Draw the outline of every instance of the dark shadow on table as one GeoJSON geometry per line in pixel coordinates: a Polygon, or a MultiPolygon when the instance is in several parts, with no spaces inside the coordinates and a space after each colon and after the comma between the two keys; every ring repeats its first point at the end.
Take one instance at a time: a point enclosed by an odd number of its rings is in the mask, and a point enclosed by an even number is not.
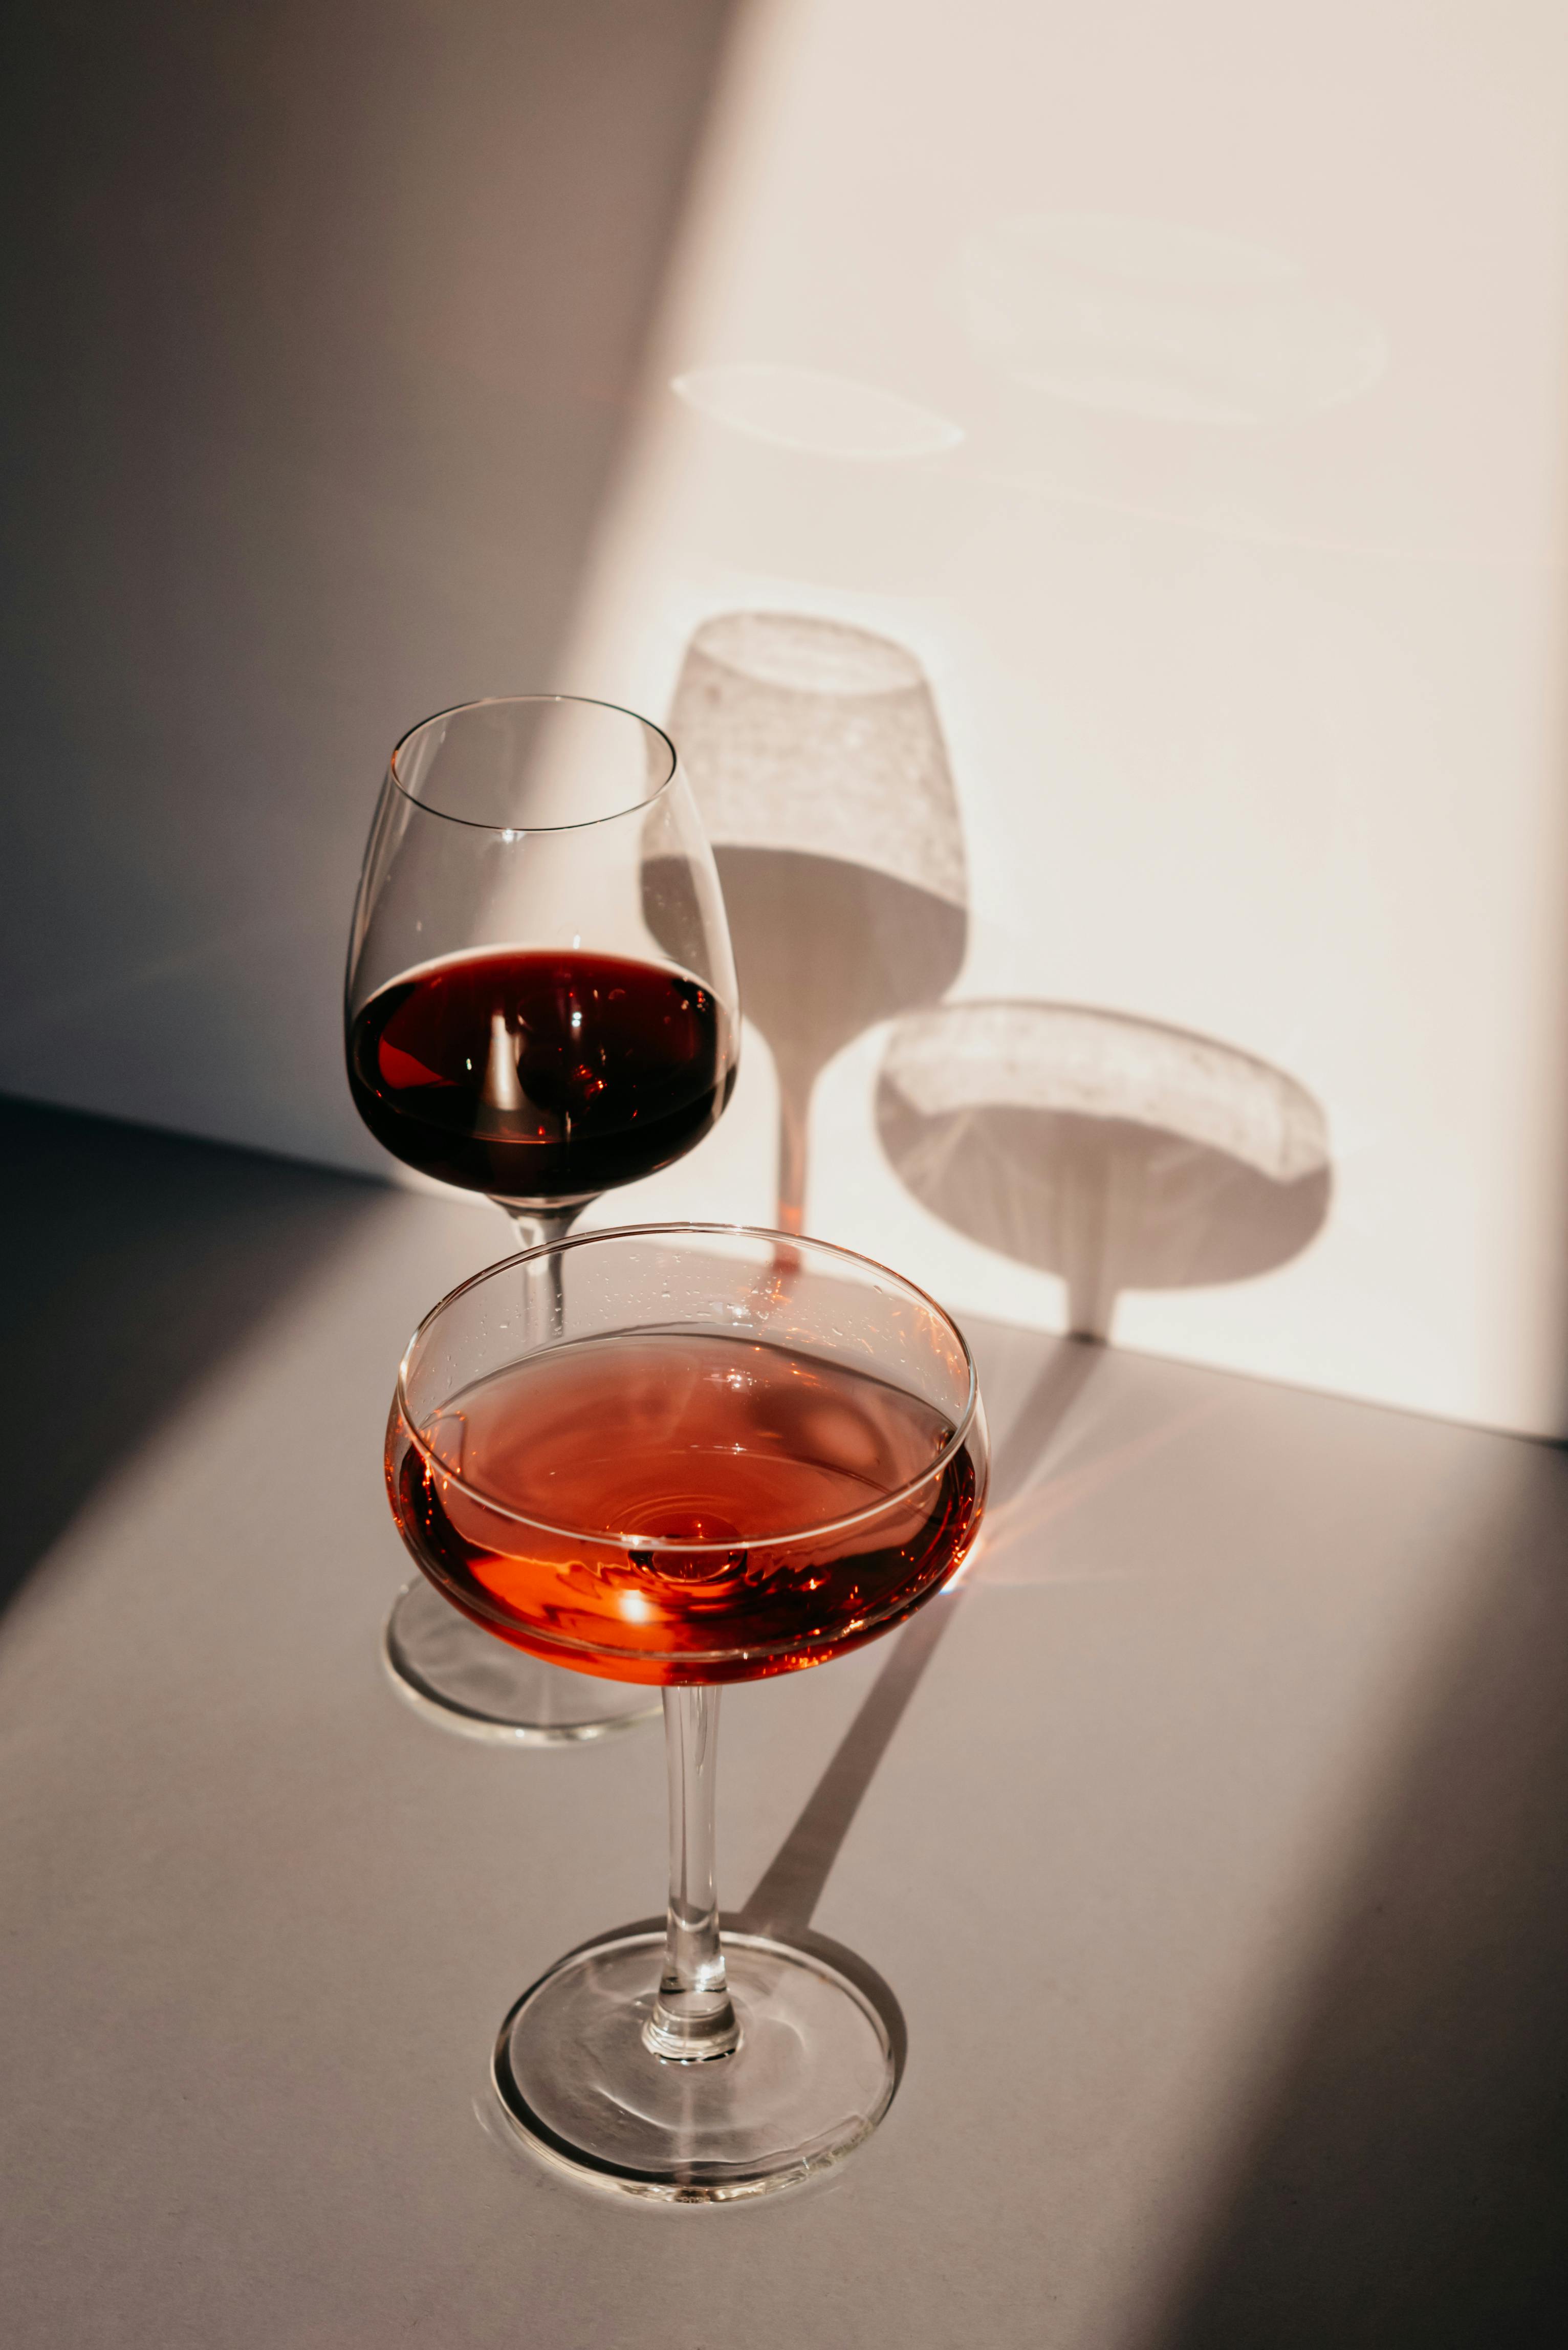
{"type": "Polygon", "coordinates": [[[40,1106],[0,1099],[0,1226],[6,1233],[7,1268],[0,1302],[0,1419],[19,1460],[0,1519],[0,1607],[2,1611],[91,1490],[293,1289],[306,1283],[386,1194],[381,1187],[293,1163],[40,1106]]]}
{"type": "Polygon", "coordinates": [[[1568,1469],[1561,1451],[1520,1444],[1520,1500],[1400,1783],[1381,1808],[1345,1907],[1325,1934],[1324,1956],[1220,2209],[1165,2321],[1152,2331],[1144,2350],[1544,2350],[1568,2342],[1568,1569],[1562,1544],[1568,1469]]]}

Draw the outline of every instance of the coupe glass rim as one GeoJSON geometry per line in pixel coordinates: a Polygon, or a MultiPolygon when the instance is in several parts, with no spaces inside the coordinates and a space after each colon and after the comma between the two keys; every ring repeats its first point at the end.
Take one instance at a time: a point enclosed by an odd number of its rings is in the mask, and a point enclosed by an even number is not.
{"type": "Polygon", "coordinates": [[[389,760],[389,777],[400,795],[413,806],[441,821],[496,836],[514,838],[586,831],[648,810],[668,791],[679,766],[678,754],[670,736],[653,722],[625,706],[597,698],[557,693],[483,696],[439,710],[413,724],[396,742],[389,760]],[[437,807],[409,787],[399,772],[399,758],[418,735],[441,721],[484,708],[528,705],[553,704],[602,710],[628,719],[662,743],[669,755],[669,768],[659,784],[646,795],[621,807],[569,824],[544,826],[491,824],[437,807]]]}
{"type": "Polygon", "coordinates": [[[555,1241],[497,1261],[460,1284],[426,1314],[412,1335],[398,1368],[394,1402],[403,1428],[421,1459],[439,1477],[493,1514],[569,1540],[623,1547],[641,1553],[728,1554],[773,1543],[802,1544],[830,1536],[885,1515],[931,1482],[958,1453],[973,1425],[980,1398],[975,1364],[964,1333],[942,1306],[919,1285],[877,1260],[838,1244],[771,1228],[718,1222],[677,1222],[605,1229],[555,1241]],[[862,1509],[826,1521],[746,1538],[702,1542],[562,1525],[506,1505],[468,1482],[431,1451],[416,1424],[408,1395],[407,1376],[416,1348],[438,1319],[468,1292],[501,1274],[550,1254],[562,1254],[608,1242],[665,1237],[671,1234],[735,1236],[822,1252],[887,1278],[926,1308],[956,1339],[968,1376],[964,1408],[938,1454],[918,1475],[862,1509]]]}

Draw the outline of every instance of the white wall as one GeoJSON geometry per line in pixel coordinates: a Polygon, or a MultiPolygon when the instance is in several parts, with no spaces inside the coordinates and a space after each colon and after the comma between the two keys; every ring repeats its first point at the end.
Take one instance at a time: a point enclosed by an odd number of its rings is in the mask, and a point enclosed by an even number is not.
{"type": "MultiPolygon", "coordinates": [[[[1236,1045],[1287,1072],[1326,1113],[1334,1184],[1324,1230],[1280,1270],[1229,1285],[1124,1294],[1114,1327],[1125,1343],[1502,1426],[1563,1432],[1563,562],[1568,527],[1568,18],[1547,0],[1103,1],[753,0],[716,89],[723,9],[714,3],[330,0],[327,6],[26,8],[19,161],[30,200],[18,292],[13,617],[5,663],[8,862],[0,1086],[363,1168],[383,1163],[354,1123],[340,1075],[337,1000],[348,898],[385,750],[415,715],[472,693],[558,683],[665,710],[692,629],[708,614],[762,607],[858,622],[914,649],[932,682],[964,818],[971,905],[966,963],[951,993],[1110,1006],[1236,1045]],[[706,130],[672,277],[662,274],[693,140],[706,130]]],[[[992,1315],[1059,1327],[1063,1285],[920,1207],[877,1147],[872,1107],[887,1035],[867,1033],[816,1091],[809,1218],[992,1315]]],[[[730,1118],[691,1163],[597,1212],[771,1210],[774,1099],[756,1037],[730,1118]]]]}
{"type": "MultiPolygon", "coordinates": [[[[659,710],[702,616],[748,607],[836,615],[913,647],[931,677],[964,812],[971,872],[971,943],[954,996],[1025,996],[1113,1007],[1198,1031],[1275,1063],[1317,1098],[1331,1131],[1334,1195],[1323,1232],[1294,1262],[1249,1283],[1122,1296],[1115,1334],[1131,1345],[1523,1430],[1563,1430],[1563,560],[1568,532],[1568,16],[1543,0],[1257,5],[1255,0],[1027,7],[994,0],[773,0],[756,8],[721,101],[628,469],[575,638],[574,676],[659,710]]],[[[886,1253],[962,1304],[1060,1327],[1061,1284],[963,1237],[913,1202],[875,1146],[870,1104],[883,1038],[865,1037],[826,1076],[817,1096],[809,1225],[886,1253]]],[[[765,1209],[764,1095],[760,1076],[724,1144],[733,1206],[765,1209]]]]}

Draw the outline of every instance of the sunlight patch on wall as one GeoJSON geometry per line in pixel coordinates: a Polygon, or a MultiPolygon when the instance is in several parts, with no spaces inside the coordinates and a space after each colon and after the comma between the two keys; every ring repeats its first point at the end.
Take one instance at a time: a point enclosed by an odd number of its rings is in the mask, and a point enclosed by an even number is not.
{"type": "Polygon", "coordinates": [[[1016,381],[1085,407],[1176,423],[1262,425],[1303,417],[1370,390],[1387,369],[1387,339],[1381,327],[1346,302],[1311,287],[1296,263],[1271,248],[1171,222],[1106,214],[1064,213],[1003,219],[970,238],[961,262],[967,330],[973,349],[1016,381]]]}

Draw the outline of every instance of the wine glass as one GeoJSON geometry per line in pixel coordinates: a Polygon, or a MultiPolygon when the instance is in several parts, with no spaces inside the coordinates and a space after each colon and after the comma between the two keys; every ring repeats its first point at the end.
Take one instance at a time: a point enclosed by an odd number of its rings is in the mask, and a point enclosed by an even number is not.
{"type": "Polygon", "coordinates": [[[843,2157],[877,2125],[893,2091],[893,2053],[882,2017],[848,1977],[816,1955],[762,1935],[720,1932],[714,1883],[714,1763],[721,1685],[794,1670],[839,1655],[891,1629],[950,1580],[975,1539],[984,1502],[989,1452],[974,1368],[961,1335],[932,1300],[885,1267],[826,1243],[735,1227],[687,1224],[593,1232],[493,1266],[453,1293],[423,1321],[403,1360],[389,1423],[385,1473],[402,1539],[443,1598],[502,1642],[597,1673],[662,1687],[669,1763],[670,1884],[666,1931],[615,1933],[563,1960],[522,1996],[501,2027],[492,2073],[506,2113],[537,2152],[593,2181],[665,2200],[723,2200],[791,2183],[843,2157]],[[543,1261],[556,1264],[561,1311],[552,1328],[529,1320],[528,1297],[543,1261]]]}
{"type": "Polygon", "coordinates": [[[677,684],[670,721],[711,841],[735,932],[747,1014],[769,1042],[780,1090],[776,1222],[794,1233],[804,1227],[810,1099],[822,1069],[854,1038],[887,1018],[937,1001],[960,972],[967,932],[967,879],[960,815],[937,711],[919,660],[899,643],[837,620],[784,613],[735,612],[711,619],[693,636],[677,684]]]}
{"type": "MultiPolygon", "coordinates": [[[[351,931],[345,1005],[348,1075],[356,1107],[372,1134],[405,1165],[497,1201],[525,1250],[563,1235],[586,1204],[608,1188],[644,1178],[694,1147],[722,1115],[733,1084],[740,1034],[736,983],[723,904],[704,833],[669,737],[631,712],[557,695],[484,701],[444,712],[411,730],[394,749],[370,833],[351,931]]],[[[455,1616],[416,1577],[394,1605],[382,1654],[400,1693],[451,1728],[514,1743],[561,1742],[598,1736],[658,1711],[641,1689],[618,1690],[496,1644],[455,1616]]],[[[525,1309],[544,1336],[559,1313],[553,1258],[524,1277],[525,1309]]]]}

